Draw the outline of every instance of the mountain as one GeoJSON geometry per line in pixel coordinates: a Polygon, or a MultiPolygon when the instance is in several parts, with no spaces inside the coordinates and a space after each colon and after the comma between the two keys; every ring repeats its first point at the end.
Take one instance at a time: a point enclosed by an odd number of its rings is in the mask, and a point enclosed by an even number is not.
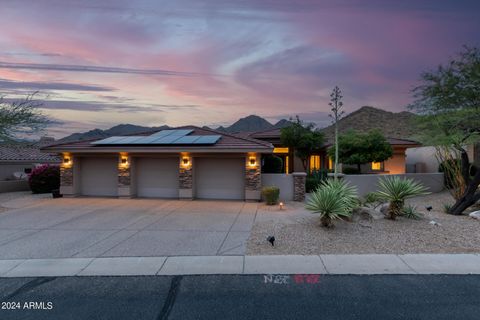
{"type": "MultiPolygon", "coordinates": [[[[166,125],[158,127],[147,127],[129,124],[120,124],[106,130],[96,129],[81,133],[75,133],[58,140],[57,142],[61,143],[94,139],[103,139],[112,136],[117,136],[133,134],[158,130],[166,129],[170,128],[166,125]]],[[[216,130],[223,132],[235,133],[236,132],[252,132],[284,127],[290,124],[290,121],[284,119],[279,121],[274,125],[263,118],[255,115],[251,115],[240,119],[230,126],[226,127],[220,126],[216,130]]],[[[208,128],[206,125],[204,128],[208,128]]]]}
{"type": "Polygon", "coordinates": [[[75,133],[61,139],[57,141],[62,143],[67,142],[79,141],[93,139],[99,139],[106,138],[111,136],[120,135],[125,135],[151,131],[164,129],[168,129],[168,126],[152,127],[147,127],[129,124],[120,124],[106,130],[96,129],[91,130],[87,132],[81,133],[75,133]]]}
{"type": "MultiPolygon", "coordinates": [[[[403,139],[408,139],[415,135],[415,130],[412,123],[417,116],[414,114],[406,111],[397,113],[391,112],[368,106],[364,106],[342,118],[339,122],[339,129],[340,133],[350,130],[353,130],[361,132],[366,132],[373,129],[379,129],[385,137],[403,139]]],[[[334,136],[334,124],[321,130],[324,132],[327,141],[332,141],[334,136]]]]}
{"type": "Polygon", "coordinates": [[[269,122],[263,118],[256,115],[250,115],[240,119],[231,125],[232,126],[227,127],[219,126],[216,130],[224,132],[234,133],[241,132],[250,132],[263,131],[276,128],[281,128],[286,126],[290,124],[290,121],[283,119],[279,121],[274,125],[269,122]]]}

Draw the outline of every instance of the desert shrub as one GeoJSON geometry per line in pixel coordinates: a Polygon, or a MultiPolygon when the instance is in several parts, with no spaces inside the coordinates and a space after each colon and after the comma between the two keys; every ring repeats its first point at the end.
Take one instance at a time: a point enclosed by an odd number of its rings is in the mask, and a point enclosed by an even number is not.
{"type": "Polygon", "coordinates": [[[262,195],[267,205],[274,205],[278,203],[279,198],[280,190],[278,187],[274,186],[267,186],[262,188],[262,195]]]}
{"type": "Polygon", "coordinates": [[[377,207],[384,202],[378,194],[374,192],[369,192],[363,196],[363,201],[361,201],[361,204],[364,206],[371,206],[375,208],[377,207]]]}
{"type": "Polygon", "coordinates": [[[418,212],[416,206],[410,205],[408,205],[403,208],[402,213],[401,215],[406,218],[411,219],[417,220],[421,219],[422,216],[420,212],[418,212]]]}
{"type": "Polygon", "coordinates": [[[306,193],[310,193],[316,190],[324,180],[326,180],[328,176],[328,170],[324,169],[319,169],[321,170],[313,170],[306,178],[306,193]]]}
{"type": "Polygon", "coordinates": [[[280,157],[273,155],[268,155],[263,158],[263,162],[262,171],[264,173],[282,173],[283,171],[283,161],[280,157]]]}
{"type": "Polygon", "coordinates": [[[42,165],[33,169],[29,176],[29,186],[33,193],[49,193],[56,189],[60,189],[60,170],[59,166],[46,165],[42,165]]]}
{"type": "Polygon", "coordinates": [[[318,189],[315,190],[311,195],[306,205],[306,209],[320,214],[320,217],[322,226],[329,228],[333,227],[333,220],[351,216],[353,208],[357,207],[358,201],[356,188],[350,185],[349,183],[342,180],[335,180],[326,180],[322,181],[318,189]]]}
{"type": "Polygon", "coordinates": [[[361,174],[360,170],[358,168],[352,167],[346,167],[342,168],[342,173],[346,174],[347,175],[351,174],[349,175],[361,174]]]}
{"type": "Polygon", "coordinates": [[[381,200],[390,202],[387,212],[387,217],[393,220],[398,216],[401,215],[404,209],[404,204],[406,199],[415,196],[429,194],[426,187],[425,187],[420,183],[411,179],[403,179],[397,176],[387,176],[381,178],[378,183],[379,189],[376,193],[381,200]]]}
{"type": "Polygon", "coordinates": [[[444,203],[443,205],[443,209],[444,213],[450,214],[448,213],[450,213],[450,209],[451,209],[453,205],[449,203],[444,203]]]}

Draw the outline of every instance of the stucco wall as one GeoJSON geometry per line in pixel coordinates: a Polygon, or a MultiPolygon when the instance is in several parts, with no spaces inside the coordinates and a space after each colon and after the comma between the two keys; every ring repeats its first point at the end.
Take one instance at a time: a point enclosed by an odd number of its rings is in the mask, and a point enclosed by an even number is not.
{"type": "Polygon", "coordinates": [[[410,171],[418,173],[434,173],[438,172],[439,164],[435,156],[435,148],[430,146],[425,147],[409,148],[406,152],[406,162],[408,167],[411,168],[410,171]]]}
{"type": "Polygon", "coordinates": [[[394,155],[390,158],[384,162],[384,170],[389,173],[392,174],[401,174],[405,173],[406,168],[405,157],[405,152],[403,148],[401,151],[397,150],[394,151],[394,155]]]}
{"type": "Polygon", "coordinates": [[[35,165],[32,163],[1,163],[0,166],[0,180],[12,179],[13,177],[13,173],[16,172],[20,172],[24,173],[24,169],[28,168],[32,169],[35,165]]]}
{"type": "Polygon", "coordinates": [[[0,193],[7,192],[23,191],[27,191],[30,190],[28,183],[26,180],[13,180],[11,181],[0,181],[0,193]]]}
{"type": "Polygon", "coordinates": [[[294,196],[293,175],[289,174],[262,174],[262,186],[277,186],[280,190],[280,201],[292,201],[294,196]]]}
{"type": "MultiPolygon", "coordinates": [[[[353,185],[357,187],[358,192],[360,196],[362,196],[369,192],[372,192],[377,190],[378,181],[381,177],[385,177],[387,175],[375,174],[368,174],[366,175],[345,175],[344,179],[349,182],[353,185]]],[[[430,192],[438,192],[443,190],[443,173],[426,173],[420,174],[410,173],[412,174],[406,173],[408,174],[399,174],[395,176],[410,178],[420,182],[429,189],[430,192]]]]}

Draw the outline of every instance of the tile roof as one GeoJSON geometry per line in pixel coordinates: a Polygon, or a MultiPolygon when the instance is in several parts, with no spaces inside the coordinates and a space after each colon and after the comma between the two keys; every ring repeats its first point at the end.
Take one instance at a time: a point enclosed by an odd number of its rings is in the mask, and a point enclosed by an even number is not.
{"type": "Polygon", "coordinates": [[[24,161],[41,162],[60,162],[60,158],[58,155],[50,153],[46,153],[39,151],[43,144],[25,144],[0,144],[0,161],[19,161],[26,162],[24,161]]]}
{"type": "MultiPolygon", "coordinates": [[[[271,139],[279,139],[281,133],[280,129],[270,129],[270,130],[251,133],[248,134],[248,138],[249,137],[257,139],[266,139],[264,140],[271,139]]],[[[386,137],[387,141],[392,145],[404,145],[419,146],[422,145],[418,142],[413,140],[396,138],[386,137]]],[[[325,146],[330,146],[333,142],[328,136],[325,142],[325,146]]]]}
{"type": "MultiPolygon", "coordinates": [[[[213,151],[227,151],[231,149],[239,150],[262,149],[268,150],[273,148],[272,143],[247,137],[240,137],[232,134],[221,132],[211,129],[203,128],[192,126],[182,126],[184,127],[172,128],[177,130],[188,129],[194,130],[189,134],[194,135],[220,135],[221,137],[219,141],[212,145],[138,145],[93,145],[92,142],[104,139],[97,139],[85,140],[83,141],[54,144],[41,149],[45,151],[51,150],[74,151],[81,151],[86,150],[91,151],[98,150],[117,149],[120,147],[131,149],[143,149],[147,148],[152,151],[159,150],[163,151],[174,150],[180,148],[192,150],[199,149],[203,150],[207,149],[213,151]]],[[[150,131],[143,133],[136,133],[128,136],[139,136],[143,135],[148,136],[156,132],[163,131],[159,130],[157,131],[150,131]]]]}

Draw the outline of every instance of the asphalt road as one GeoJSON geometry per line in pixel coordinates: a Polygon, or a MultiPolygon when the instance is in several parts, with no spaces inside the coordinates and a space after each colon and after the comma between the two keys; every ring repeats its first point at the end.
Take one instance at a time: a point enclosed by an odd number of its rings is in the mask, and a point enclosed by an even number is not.
{"type": "Polygon", "coordinates": [[[365,276],[343,275],[270,276],[256,275],[208,276],[102,277],[24,278],[0,278],[0,290],[1,302],[0,319],[130,319],[333,319],[464,319],[480,319],[480,276],[455,275],[387,275],[365,276]]]}

